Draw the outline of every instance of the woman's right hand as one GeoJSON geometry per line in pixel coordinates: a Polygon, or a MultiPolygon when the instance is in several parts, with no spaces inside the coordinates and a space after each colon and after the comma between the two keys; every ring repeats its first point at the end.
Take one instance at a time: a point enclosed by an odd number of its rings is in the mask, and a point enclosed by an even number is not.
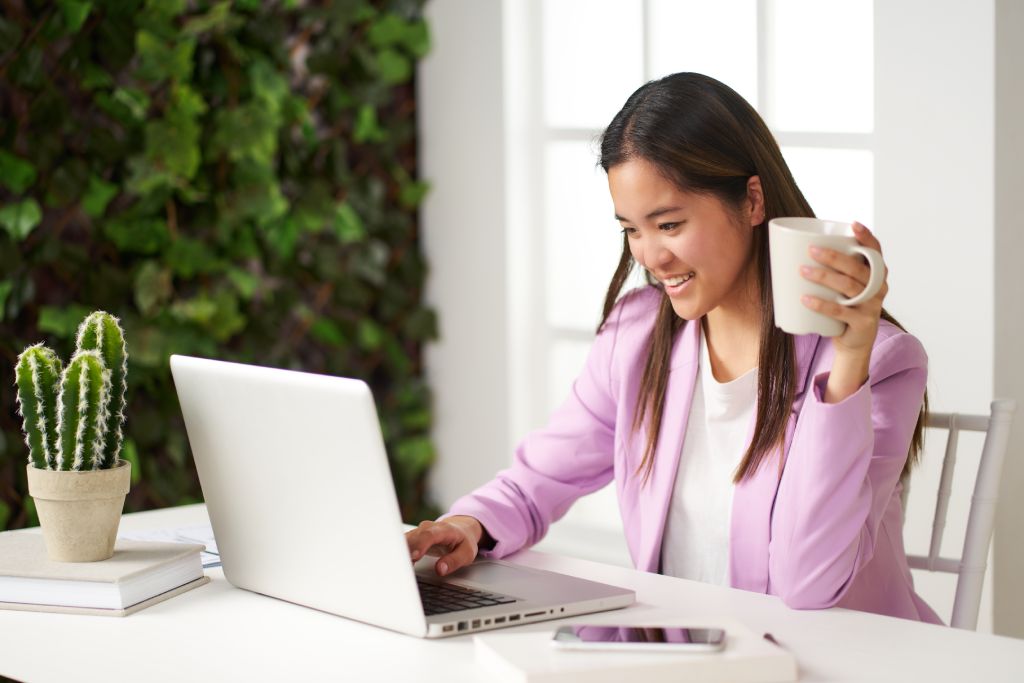
{"type": "Polygon", "coordinates": [[[438,522],[422,521],[416,529],[406,532],[406,537],[412,561],[415,562],[427,554],[439,554],[440,558],[435,564],[435,572],[440,576],[445,576],[473,562],[478,552],[478,546],[484,531],[480,522],[472,516],[456,515],[438,522]]]}

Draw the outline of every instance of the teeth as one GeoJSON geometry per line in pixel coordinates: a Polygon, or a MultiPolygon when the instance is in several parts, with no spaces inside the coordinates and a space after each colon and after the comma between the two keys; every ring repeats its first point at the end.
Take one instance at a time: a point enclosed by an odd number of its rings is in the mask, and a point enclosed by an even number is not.
{"type": "Polygon", "coordinates": [[[683,283],[687,281],[692,278],[696,274],[693,272],[691,272],[686,275],[682,277],[669,278],[663,281],[663,283],[669,286],[675,286],[683,283]]]}

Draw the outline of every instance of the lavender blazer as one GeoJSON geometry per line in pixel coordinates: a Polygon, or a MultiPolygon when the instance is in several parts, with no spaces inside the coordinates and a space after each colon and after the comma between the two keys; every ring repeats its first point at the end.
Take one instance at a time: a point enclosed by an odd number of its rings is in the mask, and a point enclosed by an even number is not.
{"type": "MultiPolygon", "coordinates": [[[[778,596],[790,607],[811,609],[838,606],[942,624],[933,610],[915,593],[903,546],[899,479],[907,454],[926,385],[927,357],[919,340],[882,320],[872,353],[868,382],[839,404],[825,404],[823,396],[833,357],[832,343],[816,335],[796,335],[797,388],[783,448],[783,471],[779,477],[778,454],[735,487],[729,546],[729,583],[734,587],[778,596]]],[[[528,435],[516,449],[513,464],[486,484],[455,502],[446,516],[459,514],[477,517],[497,544],[481,556],[501,557],[539,541],[575,500],[614,481],[629,550],[635,566],[643,571],[659,572],[662,541],[696,379],[699,346],[698,325],[688,322],[672,352],[663,419],[652,472],[646,485],[636,473],[647,437],[643,430],[630,429],[645,358],[646,344],[662,293],[648,286],[621,298],[595,342],[569,396],[543,428],[528,435]]]]}

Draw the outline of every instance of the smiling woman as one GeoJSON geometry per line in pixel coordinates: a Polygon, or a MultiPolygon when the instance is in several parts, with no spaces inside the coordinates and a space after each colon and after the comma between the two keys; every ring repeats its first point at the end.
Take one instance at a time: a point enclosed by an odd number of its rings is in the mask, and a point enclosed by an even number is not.
{"type": "MultiPolygon", "coordinates": [[[[647,83],[631,95],[602,135],[601,161],[623,235],[621,256],[606,296],[603,318],[586,363],[571,392],[546,427],[528,435],[517,448],[512,466],[451,506],[450,513],[407,534],[414,557],[437,545],[445,548],[436,570],[447,575],[480,554],[500,557],[538,541],[575,500],[615,480],[629,551],[637,568],[773,594],[795,608],[847,607],[936,623],[939,617],[914,592],[901,539],[900,483],[919,448],[927,370],[923,347],[882,310],[885,287],[871,300],[838,311],[815,299],[804,304],[845,323],[845,331],[835,338],[788,334],[774,327],[766,222],[778,216],[813,216],[764,121],[738,94],[718,81],[698,74],[680,73],[647,83]],[[649,284],[619,296],[635,263],[641,266],[649,284]]],[[[806,276],[835,289],[861,276],[862,266],[853,258],[825,250],[806,276]]],[[[878,240],[861,225],[857,241],[879,250],[878,240]]]]}

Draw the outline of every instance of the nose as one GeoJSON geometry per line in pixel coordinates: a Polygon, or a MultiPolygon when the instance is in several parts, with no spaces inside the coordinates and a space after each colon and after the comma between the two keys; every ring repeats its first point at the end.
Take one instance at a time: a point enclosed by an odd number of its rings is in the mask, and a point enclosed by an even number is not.
{"type": "Polygon", "coordinates": [[[650,237],[643,246],[643,258],[641,262],[642,266],[649,270],[654,271],[660,270],[662,266],[668,264],[675,257],[672,253],[664,244],[659,235],[650,237]]]}

